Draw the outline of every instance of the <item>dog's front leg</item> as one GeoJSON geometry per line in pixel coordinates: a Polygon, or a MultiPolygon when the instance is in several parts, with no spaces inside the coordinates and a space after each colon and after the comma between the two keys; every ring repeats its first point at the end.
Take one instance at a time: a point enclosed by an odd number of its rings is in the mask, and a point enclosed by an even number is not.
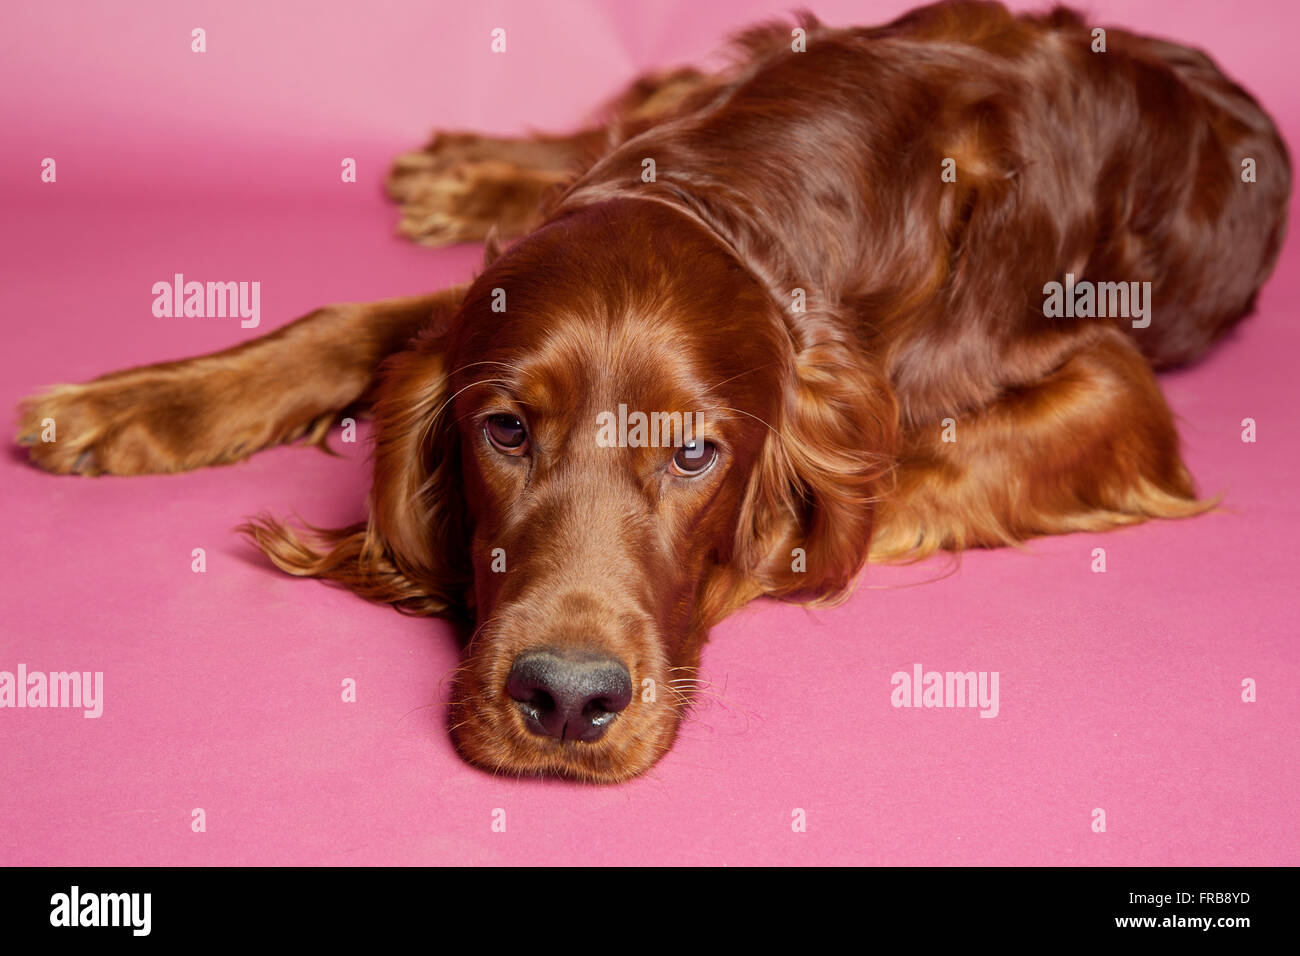
{"type": "Polygon", "coordinates": [[[339,412],[365,398],[384,357],[403,348],[416,332],[458,308],[467,287],[461,286],[431,295],[324,307],[264,337],[209,355],[110,373],[83,385],[58,385],[23,401],[19,407],[18,443],[28,446],[32,462],[47,471],[62,473],[123,475],[182,471],[241,459],[260,449],[294,440],[308,434],[319,440],[339,412]]]}

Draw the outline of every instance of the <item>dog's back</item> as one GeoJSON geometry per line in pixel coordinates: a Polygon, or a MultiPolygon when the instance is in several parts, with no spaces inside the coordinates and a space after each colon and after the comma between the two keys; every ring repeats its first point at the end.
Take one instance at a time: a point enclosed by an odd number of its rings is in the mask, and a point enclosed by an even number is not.
{"type": "MultiPolygon", "coordinates": [[[[598,162],[557,207],[559,213],[613,193],[652,195],[691,209],[761,268],[776,293],[804,287],[823,309],[856,313],[865,345],[904,352],[918,335],[932,355],[935,337],[1010,340],[1042,331],[1045,283],[1073,279],[1130,285],[1148,283],[1159,320],[1134,326],[1128,314],[1113,317],[1158,369],[1195,359],[1248,311],[1281,250],[1290,185],[1288,153],[1269,116],[1200,51],[1118,30],[1095,30],[1070,10],[1017,18],[998,3],[960,2],[926,6],[882,27],[835,30],[807,18],[794,40],[788,25],[757,28],[739,38],[749,58],[727,81],[699,90],[677,116],[628,141],[598,162]],[[655,161],[655,183],[639,176],[647,156],[655,161]],[[782,243],[772,243],[773,222],[781,222],[782,243]]],[[[1070,326],[1074,309],[1056,317],[1058,328],[1070,326]]]]}

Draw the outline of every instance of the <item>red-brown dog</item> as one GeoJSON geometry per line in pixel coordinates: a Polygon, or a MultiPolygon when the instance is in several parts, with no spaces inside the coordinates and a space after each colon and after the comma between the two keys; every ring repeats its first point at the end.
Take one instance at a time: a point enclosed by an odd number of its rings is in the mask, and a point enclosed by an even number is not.
{"type": "Polygon", "coordinates": [[[476,624],[451,708],[454,737],[468,759],[494,769],[616,781],[645,770],[671,745],[709,626],[756,595],[830,601],[845,592],[868,557],[895,559],[1204,511],[1178,453],[1178,436],[1151,369],[1191,362],[1249,310],[1279,251],[1290,184],[1288,155],[1269,117],[1200,52],[1115,30],[1091,31],[1070,11],[1015,18],[997,4],[953,3],[923,8],[879,29],[829,30],[809,18],[744,34],[740,63],[716,76],[684,70],[640,81],[610,108],[606,123],[570,137],[508,141],[442,134],[425,151],[400,158],[390,183],[408,236],[429,243],[523,235],[470,285],[419,298],[325,308],[265,337],[217,355],[120,372],[28,400],[20,436],[41,468],[86,474],[173,471],[226,462],[307,434],[318,441],[345,407],[373,403],[375,455],[369,522],[306,541],[270,519],[247,529],[285,571],[329,579],[418,615],[470,611],[476,624]],[[59,441],[36,443],[42,419],[57,420],[59,441]]]}

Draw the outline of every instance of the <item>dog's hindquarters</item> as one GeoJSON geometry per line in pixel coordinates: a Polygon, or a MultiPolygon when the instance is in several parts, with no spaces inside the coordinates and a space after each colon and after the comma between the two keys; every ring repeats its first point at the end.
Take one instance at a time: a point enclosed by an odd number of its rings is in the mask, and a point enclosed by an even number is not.
{"type": "Polygon", "coordinates": [[[484,240],[494,230],[501,239],[518,239],[542,223],[550,200],[612,148],[688,106],[693,98],[708,90],[717,79],[699,71],[685,68],[644,75],[597,112],[596,122],[572,134],[506,138],[468,133],[437,132],[425,148],[398,156],[386,184],[388,195],[402,206],[399,234],[417,243],[432,246],[484,240]]]}
{"type": "Polygon", "coordinates": [[[1252,309],[1257,292],[1274,269],[1284,236],[1291,182],[1290,157],[1274,123],[1256,101],[1199,51],[1164,41],[1110,30],[1108,54],[1088,65],[1090,77],[1097,86],[1099,69],[1112,73],[1096,91],[1093,120],[1101,131],[1110,121],[1110,154],[1097,182],[1098,243],[1085,269],[1095,279],[1150,281],[1151,322],[1120,323],[1156,369],[1193,362],[1252,309]],[[1115,73],[1123,81],[1123,97],[1117,103],[1115,73]],[[1130,111],[1134,114],[1126,124],[1114,123],[1130,111]]]}

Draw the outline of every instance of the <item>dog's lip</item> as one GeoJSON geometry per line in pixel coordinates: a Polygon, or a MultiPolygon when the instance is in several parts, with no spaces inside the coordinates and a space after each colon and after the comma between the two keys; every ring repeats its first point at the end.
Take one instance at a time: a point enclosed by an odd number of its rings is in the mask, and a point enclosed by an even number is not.
{"type": "MultiPolygon", "coordinates": [[[[629,741],[612,726],[595,742],[536,735],[525,727],[526,718],[517,702],[504,696],[485,707],[496,715],[485,720],[483,710],[475,708],[473,714],[451,731],[457,749],[469,763],[491,772],[541,779],[554,779],[597,784],[620,784],[642,775],[655,761],[646,762],[638,759],[630,763],[625,759],[637,751],[636,742],[641,736],[635,732],[629,741]]],[[[654,731],[637,726],[642,733],[654,731]]],[[[626,712],[611,716],[624,717],[626,712]]]]}

